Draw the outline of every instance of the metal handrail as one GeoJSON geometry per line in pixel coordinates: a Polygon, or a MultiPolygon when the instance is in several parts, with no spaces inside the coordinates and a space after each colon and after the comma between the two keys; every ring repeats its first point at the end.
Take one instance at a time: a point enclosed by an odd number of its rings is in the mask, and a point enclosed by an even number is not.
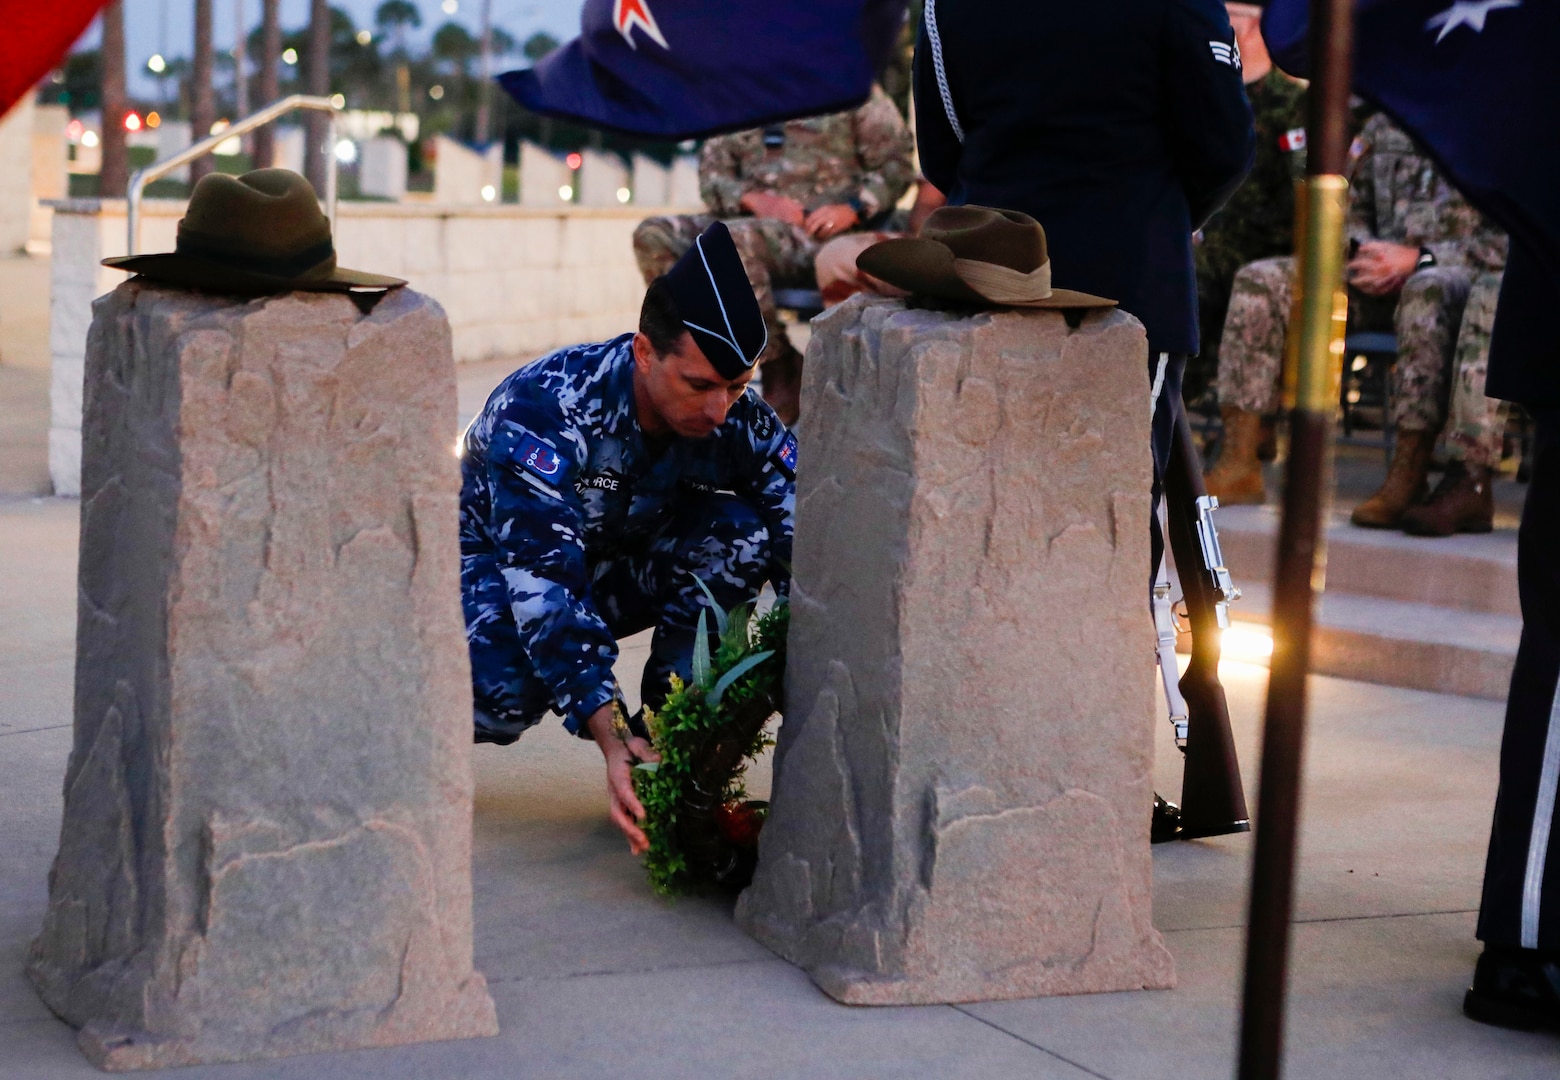
{"type": "Polygon", "coordinates": [[[324,197],[333,235],[335,231],[337,215],[337,159],[334,152],[336,107],[329,98],[303,95],[292,95],[278,101],[169,157],[138,170],[131,177],[127,191],[127,254],[134,255],[138,252],[141,203],[146,185],[193,160],[213,151],[217,146],[231,138],[242,135],[297,109],[323,111],[330,115],[325,146],[327,161],[326,186],[324,197]]]}

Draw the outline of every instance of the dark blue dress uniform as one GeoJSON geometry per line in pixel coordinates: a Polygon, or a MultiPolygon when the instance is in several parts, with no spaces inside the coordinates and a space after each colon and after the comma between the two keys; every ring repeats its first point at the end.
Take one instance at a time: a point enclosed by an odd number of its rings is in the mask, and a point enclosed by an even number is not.
{"type": "Polygon", "coordinates": [[[794,499],[795,438],[752,390],[746,391],[708,438],[649,441],[638,426],[633,386],[633,334],[609,341],[563,349],[519,369],[498,387],[464,436],[461,508],[462,592],[471,657],[478,741],[511,742],[552,708],[560,712],[569,731],[588,738],[585,722],[598,708],[621,695],[612,671],[619,637],[656,627],[641,698],[654,709],[665,696],[671,671],[688,676],[699,611],[708,605],[696,575],[724,609],[754,599],[767,580],[783,593],[788,585],[794,499]]]}
{"type": "Polygon", "coordinates": [[[1549,269],[1514,236],[1491,346],[1487,392],[1523,404],[1535,420],[1535,435],[1530,480],[1519,531],[1518,576],[1523,628],[1508,698],[1500,759],[1499,784],[1476,936],[1487,944],[1464,1008],[1476,1018],[1515,1027],[1542,1026],[1560,1030],[1560,781],[1560,336],[1554,321],[1560,291],[1549,269]]]}
{"type": "MultiPolygon", "coordinates": [[[[1059,286],[1115,299],[1148,329],[1156,508],[1179,410],[1186,357],[1198,351],[1198,303],[1191,235],[1227,200],[1248,172],[1255,155],[1255,130],[1233,31],[1221,0],[1122,0],[1109,4],[997,0],[927,1],[916,51],[914,77],[918,145],[923,173],[955,205],[972,204],[1022,211],[1044,227],[1059,286]]],[[[1157,567],[1163,541],[1154,527],[1152,555],[1157,567]]]]}

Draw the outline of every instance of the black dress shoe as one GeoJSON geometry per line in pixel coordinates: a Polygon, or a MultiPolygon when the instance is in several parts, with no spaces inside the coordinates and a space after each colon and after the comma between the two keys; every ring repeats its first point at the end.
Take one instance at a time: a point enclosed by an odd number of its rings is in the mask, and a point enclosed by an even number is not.
{"type": "Polygon", "coordinates": [[[1180,836],[1181,830],[1180,809],[1178,805],[1162,798],[1155,793],[1151,822],[1151,844],[1157,844],[1177,840],[1180,836]]]}
{"type": "Polygon", "coordinates": [[[1463,1010],[1466,1016],[1479,1022],[1517,1030],[1543,1030],[1560,1032],[1560,957],[1534,950],[1487,945],[1477,962],[1472,986],[1465,995],[1463,1010]]]}

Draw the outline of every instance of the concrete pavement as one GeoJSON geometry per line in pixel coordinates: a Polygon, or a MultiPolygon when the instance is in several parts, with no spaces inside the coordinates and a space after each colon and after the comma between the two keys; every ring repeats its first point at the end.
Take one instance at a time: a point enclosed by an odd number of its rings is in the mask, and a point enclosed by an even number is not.
{"type": "MultiPolygon", "coordinates": [[[[907,1077],[1208,1078],[1232,1076],[1249,836],[1156,848],[1156,920],[1177,960],[1181,985],[1174,991],[923,1008],[871,1009],[839,1007],[734,927],[727,902],[655,899],[602,813],[597,753],[550,723],[508,748],[476,747],[476,959],[492,984],[504,1033],[493,1039],[169,1072],[186,1080],[315,1077],[907,1077]]],[[[1314,680],[1287,1077],[1552,1078],[1560,1068],[1560,1039],[1504,1033],[1465,1021],[1457,1011],[1477,950],[1472,931],[1495,776],[1501,709],[1497,703],[1321,678],[1314,680]]],[[[0,1059],[0,1078],[95,1076],[75,1047],[73,1031],[48,1015],[20,973],[27,943],[40,924],[60,815],[60,782],[69,748],[77,504],[63,499],[0,499],[0,1059]]],[[[1232,663],[1225,671],[1251,794],[1265,671],[1232,663]]],[[[1162,727],[1155,780],[1162,793],[1178,790],[1178,759],[1162,727]]]]}

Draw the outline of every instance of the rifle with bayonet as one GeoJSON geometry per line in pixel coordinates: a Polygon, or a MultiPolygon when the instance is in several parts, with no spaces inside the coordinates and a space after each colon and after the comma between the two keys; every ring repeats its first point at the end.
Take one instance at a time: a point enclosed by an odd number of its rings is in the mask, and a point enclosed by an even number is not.
{"type": "Polygon", "coordinates": [[[1225,694],[1219,679],[1220,631],[1230,626],[1228,605],[1241,597],[1225,564],[1212,516],[1219,502],[1207,494],[1202,478],[1200,460],[1184,409],[1179,409],[1164,488],[1163,508],[1168,542],[1177,567],[1192,640],[1190,662],[1184,674],[1176,678],[1175,644],[1179,627],[1171,601],[1169,578],[1162,561],[1152,593],[1161,673],[1177,744],[1185,756],[1178,838],[1189,839],[1249,831],[1249,819],[1225,694]]]}

